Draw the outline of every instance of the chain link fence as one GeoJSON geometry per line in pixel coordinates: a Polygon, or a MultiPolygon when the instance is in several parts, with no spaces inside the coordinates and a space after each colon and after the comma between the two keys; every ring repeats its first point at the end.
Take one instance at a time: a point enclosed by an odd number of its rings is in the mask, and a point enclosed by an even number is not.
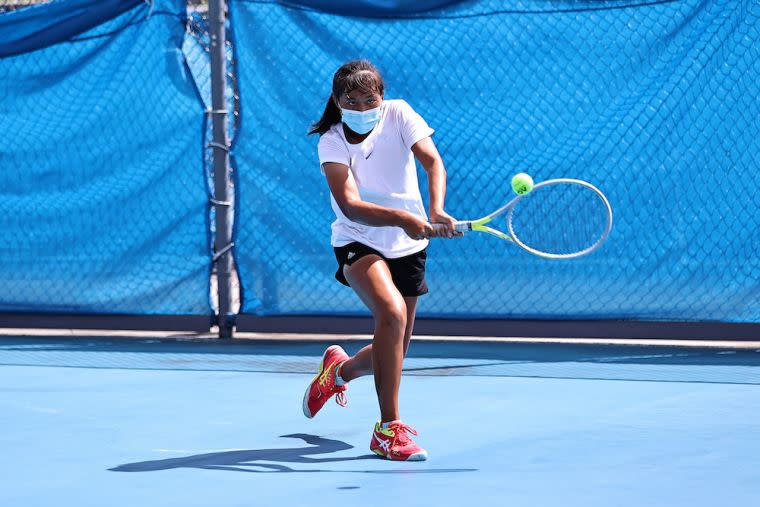
{"type": "Polygon", "coordinates": [[[492,238],[474,236],[452,241],[432,241],[428,261],[429,293],[420,304],[421,316],[456,317],[756,321],[760,320],[760,199],[756,190],[760,185],[760,86],[760,4],[750,0],[620,1],[470,1],[434,12],[377,18],[346,17],[273,1],[234,0],[231,5],[237,51],[243,120],[235,153],[240,171],[240,218],[237,253],[245,295],[243,313],[262,315],[367,313],[353,292],[332,280],[336,266],[329,243],[331,214],[327,185],[317,166],[316,138],[304,134],[325,108],[333,72],[349,59],[369,58],[386,77],[386,98],[405,98],[429,123],[448,171],[447,211],[462,219],[482,216],[510,198],[509,180],[514,172],[528,172],[538,181],[558,177],[582,178],[599,186],[609,198],[616,214],[611,236],[599,252],[566,263],[535,258],[492,238]]]}
{"type": "Polygon", "coordinates": [[[18,9],[26,7],[37,4],[48,3],[53,0],[0,0],[0,13],[18,9]]]}
{"type": "MultiPolygon", "coordinates": [[[[583,178],[606,192],[616,213],[609,242],[591,256],[568,262],[540,260],[486,236],[431,243],[428,269],[430,292],[420,304],[420,315],[443,317],[760,321],[760,196],[760,114],[758,76],[760,72],[760,6],[752,0],[602,1],[481,0],[421,13],[361,17],[319,12],[292,2],[229,0],[227,63],[229,126],[233,157],[236,263],[233,310],[256,315],[364,315],[367,311],[352,292],[332,279],[336,266],[329,243],[331,214],[327,185],[317,166],[316,139],[305,134],[323,110],[333,72],[348,59],[370,58],[386,76],[386,98],[405,98],[436,130],[434,138],[448,169],[447,211],[460,218],[476,218],[510,198],[509,180],[514,172],[530,172],[537,181],[558,177],[583,178]]],[[[26,54],[0,59],[0,131],[14,135],[0,151],[2,290],[0,311],[91,313],[211,313],[216,307],[215,275],[212,269],[214,213],[210,136],[210,82],[207,2],[163,0],[146,4],[60,44],[26,54]]],[[[16,9],[21,1],[4,1],[0,10],[16,9]]],[[[427,179],[419,172],[424,196],[427,179]]]]}
{"type": "MultiPolygon", "coordinates": [[[[211,110],[210,38],[208,0],[189,0],[188,5],[187,35],[183,48],[187,61],[199,90],[206,110],[211,110]]],[[[228,129],[229,137],[233,143],[240,124],[240,103],[235,69],[237,64],[232,42],[228,37],[226,41],[227,71],[227,81],[226,85],[228,118],[228,129]]],[[[208,146],[212,136],[211,117],[207,116],[204,125],[205,147],[203,161],[209,195],[214,195],[214,182],[213,150],[208,146]]],[[[231,312],[239,313],[241,288],[237,271],[234,267],[231,276],[231,312]]],[[[219,308],[216,264],[212,268],[211,285],[211,301],[215,312],[219,308]]],[[[237,178],[237,167],[230,167],[233,202],[233,216],[235,207],[235,182],[237,178]]],[[[215,225],[215,206],[210,208],[209,223],[212,239],[216,232],[215,225]]],[[[231,26],[227,20],[228,32],[231,26]]]]}
{"type": "Polygon", "coordinates": [[[182,53],[186,14],[184,1],[163,0],[152,5],[145,3],[75,36],[40,49],[0,59],[0,129],[6,141],[0,149],[0,259],[0,312],[141,314],[210,314],[209,296],[210,248],[208,221],[208,196],[201,164],[203,110],[182,53]]]}

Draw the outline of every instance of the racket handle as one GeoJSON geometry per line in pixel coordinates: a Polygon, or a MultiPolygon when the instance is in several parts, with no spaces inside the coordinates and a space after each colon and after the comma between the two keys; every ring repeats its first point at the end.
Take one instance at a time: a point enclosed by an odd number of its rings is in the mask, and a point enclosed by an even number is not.
{"type": "MultiPolygon", "coordinates": [[[[463,233],[467,232],[471,230],[471,221],[456,221],[455,224],[455,231],[463,233]]],[[[434,229],[439,230],[443,228],[443,224],[434,223],[430,225],[432,225],[434,229]]]]}

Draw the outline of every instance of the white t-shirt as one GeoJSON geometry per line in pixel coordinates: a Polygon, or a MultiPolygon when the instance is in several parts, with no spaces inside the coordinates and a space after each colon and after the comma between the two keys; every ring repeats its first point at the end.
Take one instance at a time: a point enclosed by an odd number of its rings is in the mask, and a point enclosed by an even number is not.
{"type": "MultiPolygon", "coordinates": [[[[319,166],[329,162],[344,164],[349,167],[355,180],[362,200],[386,207],[405,210],[427,219],[419,188],[414,156],[410,148],[419,141],[432,135],[434,131],[404,100],[387,100],[382,103],[381,118],[367,138],[359,144],[351,144],[346,140],[341,123],[337,123],[321,136],[318,144],[319,166]]],[[[356,241],[371,247],[387,258],[398,258],[421,251],[427,246],[429,240],[413,240],[398,226],[370,226],[351,221],[341,211],[334,197],[331,194],[331,205],[337,219],[332,224],[331,245],[338,247],[356,241]]]]}

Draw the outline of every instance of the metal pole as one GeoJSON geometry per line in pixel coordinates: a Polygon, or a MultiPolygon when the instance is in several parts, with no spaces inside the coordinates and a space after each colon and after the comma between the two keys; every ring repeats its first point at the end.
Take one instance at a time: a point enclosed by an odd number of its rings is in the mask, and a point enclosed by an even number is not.
{"type": "Polygon", "coordinates": [[[229,189],[230,177],[228,125],[228,114],[226,100],[226,71],[225,0],[209,0],[211,82],[212,106],[211,114],[213,133],[213,158],[215,195],[212,202],[215,206],[215,223],[216,227],[215,246],[215,255],[218,289],[218,325],[220,338],[231,338],[234,324],[234,316],[231,311],[232,231],[232,208],[229,189]]]}

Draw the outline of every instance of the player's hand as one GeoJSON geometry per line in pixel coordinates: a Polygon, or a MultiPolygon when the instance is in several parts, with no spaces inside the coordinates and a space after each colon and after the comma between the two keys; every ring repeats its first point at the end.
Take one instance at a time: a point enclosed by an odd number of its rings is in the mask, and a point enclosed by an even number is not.
{"type": "Polygon", "coordinates": [[[456,220],[444,211],[442,210],[437,211],[435,210],[431,210],[430,217],[430,222],[436,224],[440,224],[440,226],[436,228],[436,237],[443,237],[450,238],[463,236],[463,233],[455,231],[455,226],[456,220]]]}
{"type": "Polygon", "coordinates": [[[417,240],[427,239],[436,235],[436,231],[430,223],[417,216],[410,213],[407,218],[401,226],[405,233],[411,238],[417,240]]]}

